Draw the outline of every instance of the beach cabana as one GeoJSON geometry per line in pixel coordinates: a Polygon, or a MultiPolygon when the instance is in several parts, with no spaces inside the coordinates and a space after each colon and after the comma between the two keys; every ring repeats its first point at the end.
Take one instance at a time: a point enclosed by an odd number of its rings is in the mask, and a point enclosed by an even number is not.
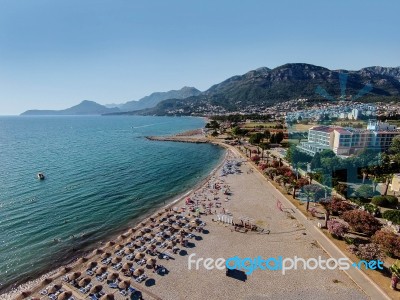
{"type": "Polygon", "coordinates": [[[72,295],[72,292],[70,291],[64,291],[66,292],[61,292],[63,293],[59,294],[57,299],[60,300],[65,300],[69,299],[72,295]]]}
{"type": "Polygon", "coordinates": [[[27,290],[29,291],[24,291],[19,294],[15,299],[17,300],[21,300],[26,298],[30,296],[32,293],[32,291],[27,290]]]}

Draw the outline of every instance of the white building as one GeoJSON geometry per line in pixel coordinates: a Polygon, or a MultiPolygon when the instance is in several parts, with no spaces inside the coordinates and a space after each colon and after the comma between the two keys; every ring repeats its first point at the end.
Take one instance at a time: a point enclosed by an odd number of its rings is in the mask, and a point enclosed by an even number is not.
{"type": "Polygon", "coordinates": [[[332,150],[336,155],[345,156],[350,156],[366,148],[378,151],[386,151],[390,146],[394,137],[400,134],[396,127],[387,123],[376,121],[369,121],[367,129],[344,128],[337,126],[315,126],[309,129],[308,142],[302,142],[297,146],[300,150],[313,156],[316,153],[328,149],[332,150]]]}

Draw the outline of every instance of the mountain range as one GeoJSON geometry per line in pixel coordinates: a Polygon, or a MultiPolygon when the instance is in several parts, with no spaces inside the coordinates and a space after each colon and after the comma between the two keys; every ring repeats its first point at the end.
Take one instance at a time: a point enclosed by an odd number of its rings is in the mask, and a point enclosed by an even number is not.
{"type": "MultiPolygon", "coordinates": [[[[92,104],[96,114],[150,114],[159,115],[180,114],[184,115],[197,114],[206,114],[211,111],[218,112],[229,112],[240,111],[250,107],[261,109],[273,105],[278,102],[301,98],[306,98],[317,101],[336,100],[343,99],[352,100],[356,99],[366,101],[400,100],[400,67],[384,67],[376,66],[364,68],[358,71],[344,70],[331,70],[323,67],[301,63],[290,63],[271,69],[263,67],[248,72],[244,74],[231,77],[220,83],[213,85],[207,90],[203,92],[191,87],[185,87],[180,90],[173,90],[168,92],[154,93],[137,101],[130,101],[113,108],[100,105],[96,107],[92,104]]],[[[78,109],[81,104],[72,108],[57,112],[57,114],[69,114],[73,112],[81,114],[87,114],[88,110],[85,104],[83,113],[78,109]]],[[[51,114],[55,111],[28,111],[23,114],[51,114]]]]}
{"type": "Polygon", "coordinates": [[[166,99],[181,99],[201,94],[200,91],[193,87],[186,87],[186,86],[179,90],[171,90],[167,92],[155,92],[136,101],[136,100],[129,101],[123,104],[116,104],[102,105],[93,101],[85,100],[79,104],[70,108],[62,110],[28,110],[20,115],[98,115],[122,112],[131,111],[135,111],[155,107],[160,102],[166,99]]]}

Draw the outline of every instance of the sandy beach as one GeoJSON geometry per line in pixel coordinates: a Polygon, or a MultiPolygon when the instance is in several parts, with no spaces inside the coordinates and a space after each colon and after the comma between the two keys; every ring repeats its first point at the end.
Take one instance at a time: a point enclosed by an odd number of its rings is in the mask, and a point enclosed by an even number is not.
{"type": "Polygon", "coordinates": [[[276,206],[278,192],[234,150],[228,150],[223,164],[198,189],[154,215],[126,233],[111,243],[107,243],[99,250],[73,264],[67,269],[61,268],[52,272],[9,293],[1,295],[0,299],[26,298],[31,299],[89,299],[94,287],[102,285],[102,292],[96,296],[111,299],[202,299],[329,299],[333,296],[349,299],[369,299],[346,274],[338,270],[293,270],[284,275],[277,271],[256,270],[250,275],[244,277],[226,276],[225,270],[188,269],[188,256],[195,253],[195,258],[227,258],[235,256],[254,258],[258,256],[265,258],[277,256],[311,258],[320,256],[325,259],[330,258],[308,234],[299,222],[288,213],[278,210],[276,206]],[[240,224],[242,219],[256,226],[261,233],[250,231],[246,232],[235,231],[230,221],[240,224]],[[127,272],[121,269],[131,267],[136,270],[142,268],[147,278],[141,282],[137,282],[137,276],[125,276],[127,272]],[[169,260],[161,254],[152,256],[145,252],[152,244],[159,253],[168,253],[169,260]],[[161,273],[154,273],[148,264],[149,257],[155,259],[161,273]],[[128,261],[127,256],[132,250],[134,255],[140,252],[145,257],[128,261]],[[124,280],[134,291],[132,297],[130,292],[121,292],[124,280]],[[107,273],[105,280],[99,280],[96,275],[102,267],[107,273]],[[60,285],[63,292],[50,293],[54,285],[60,285]],[[93,268],[94,274],[87,273],[89,262],[96,262],[93,268]],[[170,240],[181,241],[168,248],[162,244],[175,243],[170,240]],[[101,263],[107,260],[105,253],[110,253],[109,264],[101,263]],[[165,236],[156,240],[159,232],[166,232],[165,236]],[[193,216],[198,214],[196,207],[200,207],[199,220],[193,216]],[[44,277],[50,277],[52,282],[43,282],[44,277]],[[110,280],[113,272],[118,279],[110,280]],[[217,221],[218,217],[228,222],[217,221]],[[30,291],[22,296],[21,291],[30,291]],[[118,285],[110,288],[112,282],[118,285]],[[118,269],[111,267],[120,264],[118,269]]]}

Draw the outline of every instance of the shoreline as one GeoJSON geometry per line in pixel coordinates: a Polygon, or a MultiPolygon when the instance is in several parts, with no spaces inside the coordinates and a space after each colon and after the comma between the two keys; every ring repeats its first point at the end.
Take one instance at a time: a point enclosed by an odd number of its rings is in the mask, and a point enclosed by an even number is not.
{"type": "Polygon", "coordinates": [[[157,207],[134,219],[120,228],[116,230],[111,234],[98,241],[95,241],[82,249],[79,249],[80,252],[64,261],[57,267],[52,267],[44,268],[43,272],[38,273],[33,279],[21,280],[21,283],[12,283],[0,290],[0,300],[7,299],[13,299],[22,292],[28,290],[35,290],[44,279],[60,273],[63,268],[75,266],[79,258],[84,257],[91,259],[93,250],[104,247],[105,244],[110,241],[116,241],[120,235],[124,234],[131,228],[140,228],[142,222],[148,222],[150,218],[159,212],[170,209],[179,203],[184,201],[187,196],[203,188],[205,184],[209,181],[224,164],[228,157],[229,149],[218,143],[211,143],[225,150],[217,164],[205,178],[194,184],[194,186],[178,195],[165,201],[166,204],[157,207]]]}

